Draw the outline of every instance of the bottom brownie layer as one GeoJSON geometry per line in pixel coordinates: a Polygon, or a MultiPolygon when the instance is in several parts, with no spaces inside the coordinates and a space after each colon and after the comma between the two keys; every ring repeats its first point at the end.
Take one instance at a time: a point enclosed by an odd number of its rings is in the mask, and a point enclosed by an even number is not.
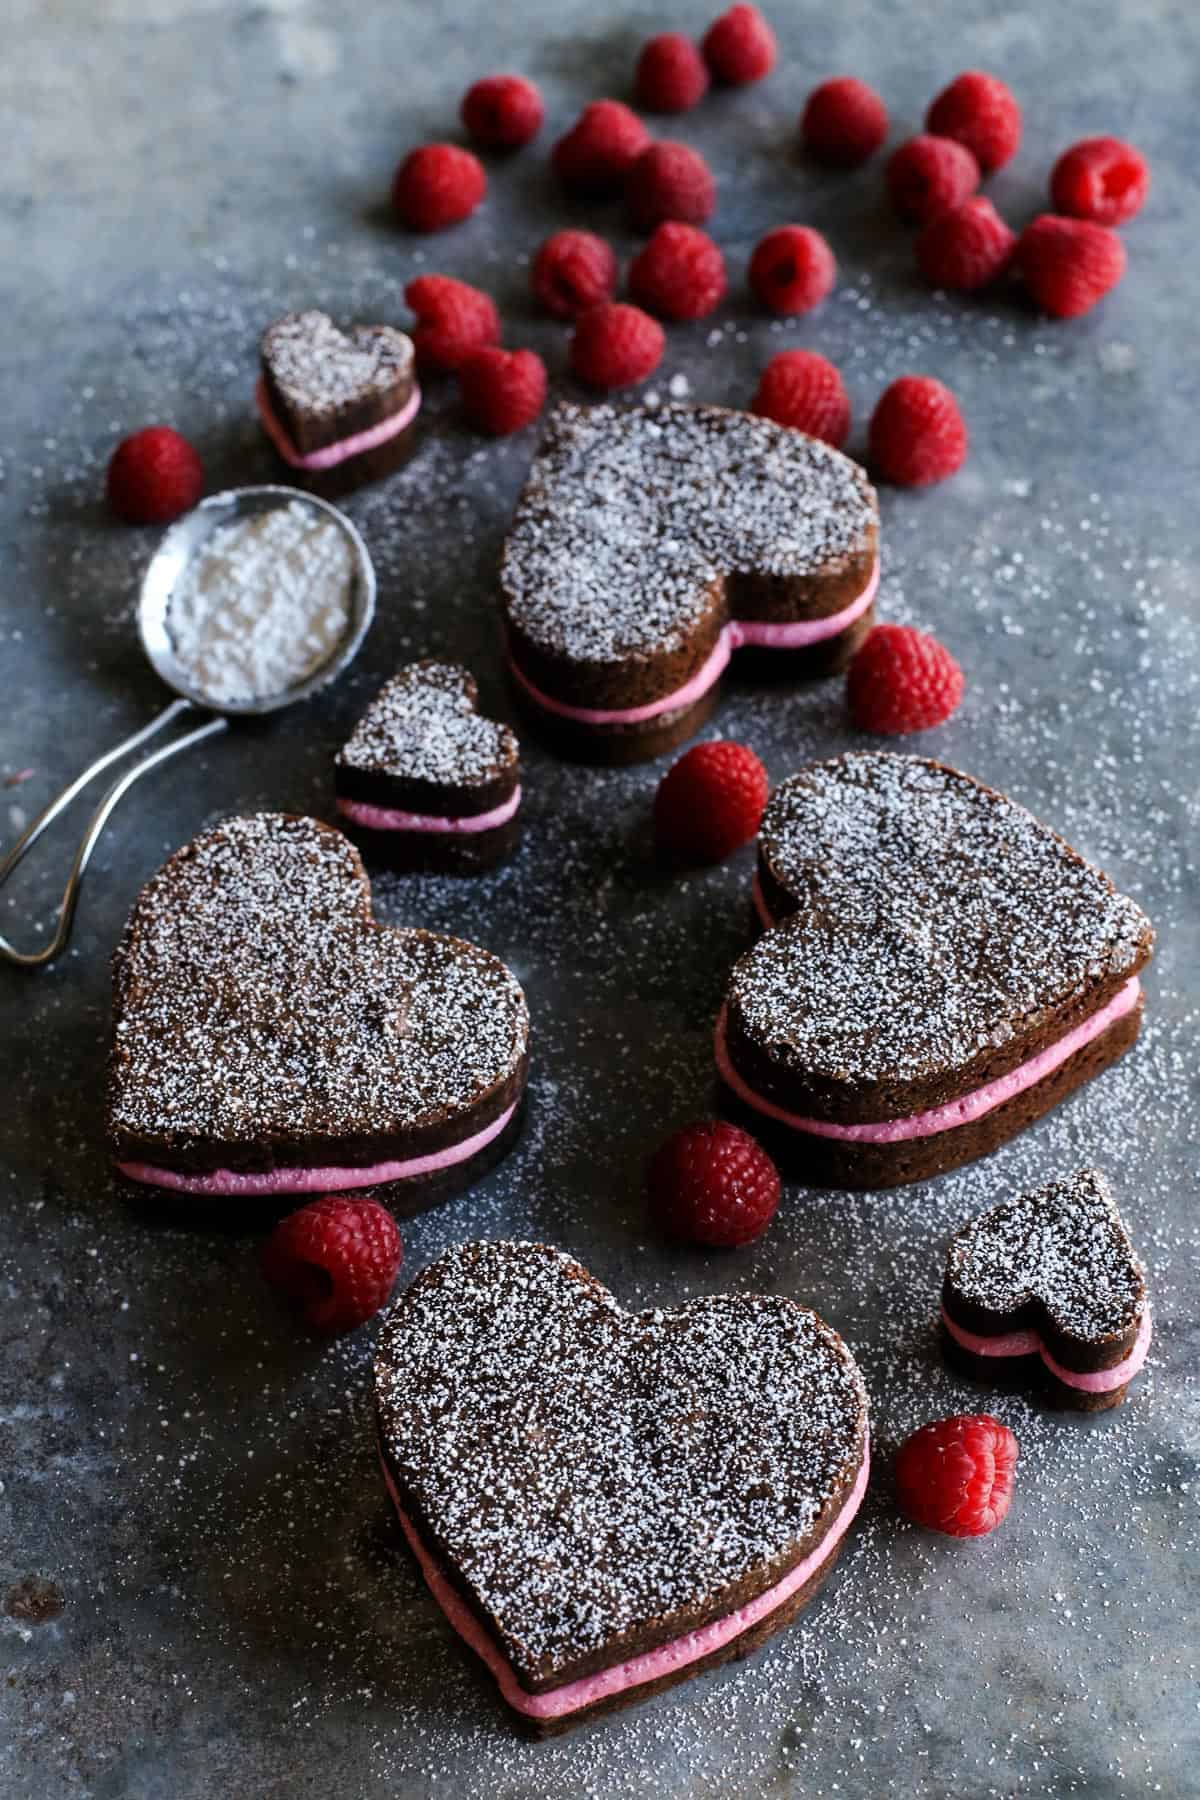
{"type": "Polygon", "coordinates": [[[637,724],[586,724],[544,709],[515,678],[512,685],[522,716],[533,725],[544,742],[562,756],[578,761],[619,767],[655,758],[676,749],[703,726],[715,709],[721,691],[719,682],[697,701],[678,712],[667,712],[637,724]]]}
{"type": "Polygon", "coordinates": [[[520,821],[518,813],[498,826],[479,832],[439,832],[372,829],[339,815],[339,826],[372,865],[401,872],[472,875],[496,866],[514,851],[520,836],[520,821]]]}
{"type": "Polygon", "coordinates": [[[327,469],[317,470],[298,467],[278,456],[280,467],[286,471],[285,478],[289,485],[304,489],[326,499],[336,499],[366,484],[385,478],[406,463],[415,448],[418,426],[417,419],[384,442],[327,469]]]}
{"type": "Polygon", "coordinates": [[[1047,1367],[1039,1354],[1001,1358],[978,1355],[958,1344],[943,1324],[940,1331],[943,1354],[948,1365],[958,1373],[988,1386],[1005,1391],[1030,1390],[1060,1409],[1086,1413],[1094,1413],[1113,1409],[1123,1402],[1130,1383],[1102,1392],[1087,1392],[1062,1382],[1047,1367]]]}

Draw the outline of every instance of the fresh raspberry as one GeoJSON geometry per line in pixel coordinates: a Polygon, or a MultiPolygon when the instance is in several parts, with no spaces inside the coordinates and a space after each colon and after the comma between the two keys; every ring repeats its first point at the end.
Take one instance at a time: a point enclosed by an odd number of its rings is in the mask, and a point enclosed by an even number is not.
{"type": "Polygon", "coordinates": [[[1126,254],[1120,238],[1109,228],[1087,221],[1042,214],[1024,229],[1016,246],[1015,261],[1035,302],[1045,312],[1056,317],[1076,317],[1086,312],[1120,281],[1126,269],[1126,254]]]}
{"type": "Polygon", "coordinates": [[[658,226],[645,247],[634,260],[629,270],[629,289],[634,300],[661,317],[678,320],[697,319],[709,315],[718,304],[726,289],[725,263],[721,250],[706,233],[691,225],[670,220],[658,226]]]}
{"type": "Polygon", "coordinates": [[[500,318],[492,299],[486,293],[455,278],[431,273],[409,282],[404,291],[405,301],[420,323],[410,332],[420,366],[437,371],[453,371],[471,351],[500,342],[500,318]]]}
{"type": "Polygon", "coordinates": [[[927,1423],[911,1435],[898,1452],[895,1467],[897,1499],[902,1510],[917,1524],[958,1538],[986,1535],[1004,1520],[1011,1502],[1019,1444],[1013,1433],[992,1415],[959,1415],[927,1423]]]}
{"type": "Polygon", "coordinates": [[[508,351],[490,347],[476,350],[465,358],[458,370],[461,395],[466,416],[476,428],[494,436],[508,435],[530,424],[540,413],[545,401],[547,386],[546,370],[541,358],[529,350],[508,351]]]}
{"type": "Polygon", "coordinates": [[[532,266],[531,284],[534,295],[548,312],[559,318],[570,318],[611,298],[617,286],[618,264],[614,251],[604,239],[587,231],[567,229],[554,234],[540,245],[532,266]]]}
{"type": "Polygon", "coordinates": [[[850,428],[850,405],[840,373],[833,364],[814,352],[796,349],[778,353],[770,361],[761,376],[751,409],[756,414],[801,431],[837,447],[844,443],[850,428]]]}
{"type": "Polygon", "coordinates": [[[858,729],[882,735],[902,735],[941,724],[955,712],[963,695],[964,679],[958,663],[936,639],[911,627],[885,623],[872,628],[851,662],[847,678],[847,700],[852,721],[858,729]]]}
{"type": "Polygon", "coordinates": [[[126,522],[137,524],[166,523],[193,507],[201,498],[204,482],[201,460],[189,442],[169,426],[148,426],[121,441],[109,461],[106,479],[107,499],[113,511],[126,522]]]}
{"type": "Polygon", "coordinates": [[[905,376],[892,383],[877,402],[869,427],[870,456],[881,478],[902,486],[928,485],[947,478],[961,466],[967,454],[968,435],[953,393],[939,381],[928,376],[905,376]]]}
{"type": "Polygon", "coordinates": [[[752,1136],[736,1126],[716,1119],[693,1123],[666,1140],[651,1159],[647,1173],[651,1211],[662,1232],[675,1240],[723,1248],[743,1246],[761,1235],[778,1208],[781,1191],[780,1175],[773,1162],[752,1136]]]}
{"type": "Polygon", "coordinates": [[[1112,227],[1125,223],[1141,209],[1151,182],[1149,168],[1143,156],[1132,146],[1116,138],[1102,136],[1081,140],[1062,154],[1053,167],[1050,186],[1053,203],[1058,213],[1112,227]]]}
{"type": "Polygon", "coordinates": [[[609,303],[591,309],[579,316],[571,342],[569,354],[572,370],[579,379],[596,388],[610,390],[645,380],[659,364],[665,347],[665,335],[660,324],[638,307],[622,303],[609,303]]]}
{"type": "Polygon", "coordinates": [[[479,79],[468,89],[461,104],[460,115],[466,131],[476,143],[486,148],[511,149],[523,146],[535,137],[544,119],[544,108],[540,92],[534,83],[519,75],[503,74],[479,79]]]}
{"type": "Polygon", "coordinates": [[[972,151],[951,138],[919,133],[898,147],[889,158],[886,169],[886,181],[891,202],[902,218],[913,224],[926,224],[942,212],[960,206],[977,190],[982,175],[972,151]]]}
{"type": "Polygon", "coordinates": [[[980,71],[968,71],[959,75],[931,103],[926,118],[928,132],[954,139],[969,148],[984,172],[994,171],[1008,163],[1017,151],[1021,139],[1022,121],[1019,105],[1009,88],[998,78],[980,71]]]}
{"type": "Polygon", "coordinates": [[[750,748],[730,740],[719,739],[694,746],[675,763],[660,782],[654,801],[655,838],[659,851],[668,858],[690,864],[719,863],[756,834],[768,796],[768,779],[761,761],[750,748]]]}
{"type": "Polygon", "coordinates": [[[307,1325],[318,1331],[333,1334],[349,1331],[367,1320],[387,1302],[403,1258],[400,1236],[393,1215],[378,1201],[364,1196],[328,1195],[304,1206],[278,1222],[262,1249],[261,1264],[265,1278],[296,1304],[307,1325]]]}
{"type": "Polygon", "coordinates": [[[749,4],[735,4],[710,25],[701,43],[702,54],[714,79],[727,85],[743,85],[759,81],[773,69],[777,56],[777,45],[773,31],[756,7],[749,4]]]}
{"type": "Polygon", "coordinates": [[[433,232],[459,222],[470,216],[483,199],[487,188],[487,177],[482,165],[472,153],[453,145],[440,143],[421,146],[408,154],[397,169],[392,186],[392,205],[405,226],[414,231],[433,232]]]}
{"type": "Polygon", "coordinates": [[[652,143],[636,158],[626,176],[625,193],[629,216],[636,229],[650,231],[664,221],[675,220],[700,225],[712,214],[716,201],[715,183],[706,163],[699,153],[681,143],[663,140],[652,143]]]}
{"type": "Polygon", "coordinates": [[[748,268],[748,283],[761,305],[778,314],[796,316],[811,310],[827,297],[836,280],[836,262],[827,242],[821,234],[809,227],[787,225],[775,229],[765,235],[754,248],[748,268]]]}
{"type": "Polygon", "coordinates": [[[610,198],[620,193],[629,167],[652,140],[646,126],[628,106],[609,98],[588,104],[571,130],[554,145],[551,162],[561,183],[570,192],[583,198],[610,198]]]}
{"type": "Polygon", "coordinates": [[[853,167],[865,162],[882,146],[888,131],[888,114],[882,98],[867,84],[853,77],[837,77],[822,83],[809,95],[800,122],[801,139],[806,149],[819,161],[834,166],[853,167]]]}
{"type": "Polygon", "coordinates": [[[638,105],[648,111],[658,113],[676,113],[688,110],[699,102],[709,88],[709,73],[700,52],[690,39],[679,33],[663,33],[648,40],[640,52],[635,77],[635,95],[638,105]]]}
{"type": "Polygon", "coordinates": [[[1011,259],[1018,239],[987,198],[977,195],[956,209],[940,214],[925,226],[915,242],[917,266],[932,285],[949,290],[974,291],[987,285],[1001,274],[1011,259]]]}

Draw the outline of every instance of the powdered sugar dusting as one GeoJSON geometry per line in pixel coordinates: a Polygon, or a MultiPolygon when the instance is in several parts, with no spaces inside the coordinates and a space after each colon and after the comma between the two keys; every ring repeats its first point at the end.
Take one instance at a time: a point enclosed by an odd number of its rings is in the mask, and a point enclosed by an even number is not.
{"type": "Polygon", "coordinates": [[[345,767],[391,775],[401,779],[470,787],[494,780],[500,772],[516,770],[519,752],[516,736],[509,727],[479,715],[474,678],[461,665],[425,660],[404,669],[383,687],[362,718],[336,760],[345,767]]]}
{"type": "Polygon", "coordinates": [[[394,327],[379,325],[357,325],[344,333],[325,312],[312,309],[280,318],[263,333],[262,358],[280,394],[289,407],[309,416],[335,414],[347,405],[373,395],[386,397],[397,391],[413,370],[413,346],[406,334],[394,327]]]}

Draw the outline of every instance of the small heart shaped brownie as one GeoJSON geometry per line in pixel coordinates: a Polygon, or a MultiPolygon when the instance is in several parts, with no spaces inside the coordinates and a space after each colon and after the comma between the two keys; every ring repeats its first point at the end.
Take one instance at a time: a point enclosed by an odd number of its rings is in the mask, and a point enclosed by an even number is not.
{"type": "Polygon", "coordinates": [[[469,671],[457,664],[426,660],[405,667],[380,691],[335,761],[336,805],[364,848],[388,866],[470,874],[499,862],[517,842],[520,795],[518,741],[510,728],[478,713],[478,687],[469,671]]]}
{"type": "Polygon", "coordinates": [[[523,993],[505,964],[470,942],[421,930],[383,927],[372,918],[369,884],[358,854],[341,834],[311,819],[266,813],[229,820],[186,845],[142,888],[114,960],[114,1028],[109,1107],[109,1142],[119,1170],[134,1182],[203,1199],[271,1200],[370,1186],[398,1210],[413,1211],[456,1191],[499,1159],[516,1135],[527,1067],[528,1017],[523,993]]]}
{"type": "Polygon", "coordinates": [[[1074,1410],[1097,1411],[1119,1406],[1148,1353],[1151,1329],[1144,1274],[1103,1173],[1085,1169],[993,1208],[960,1229],[949,1245],[942,1297],[944,1340],[952,1360],[983,1380],[994,1379],[1001,1370],[1041,1374],[1053,1399],[1074,1410]]]}
{"type": "Polygon", "coordinates": [[[404,461],[412,449],[413,427],[421,397],[414,376],[414,352],[411,340],[400,329],[383,325],[356,325],[344,333],[324,311],[310,310],[284,316],[265,330],[260,347],[261,375],[255,398],[263,427],[294,479],[323,494],[334,495],[391,472],[404,461]]]}
{"type": "Polygon", "coordinates": [[[878,509],[874,492],[859,466],[824,443],[763,418],[718,407],[669,404],[655,408],[563,405],[554,413],[517,507],[502,563],[502,592],[512,673],[524,706],[562,750],[600,761],[630,762],[663,753],[696,731],[716,705],[721,676],[735,648],[754,645],[762,659],[801,675],[824,675],[844,666],[870,627],[877,578],[878,509]]]}
{"type": "Polygon", "coordinates": [[[629,1703],[750,1650],[788,1622],[826,1576],[865,1490],[868,1466],[866,1393],[855,1362],[839,1336],[811,1312],[783,1298],[764,1296],[703,1298],[676,1310],[623,1314],[609,1292],[568,1256],[538,1243],[465,1244],[446,1253],[413,1283],[384,1322],[376,1363],[377,1420],[385,1475],[406,1536],[449,1621],[495,1675],[504,1698],[527,1728],[543,1735],[629,1703]]]}
{"type": "Polygon", "coordinates": [[[871,751],[811,766],[783,783],[768,803],[761,828],[755,899],[767,933],[735,966],[717,1031],[718,1071],[740,1102],[783,1127],[778,1139],[798,1153],[808,1176],[842,1187],[884,1187],[928,1178],[992,1150],[1123,1053],[1136,1038],[1144,1003],[1137,975],[1150,956],[1154,936],[1142,911],[1046,826],[1010,799],[957,771],[927,759],[871,751]]]}

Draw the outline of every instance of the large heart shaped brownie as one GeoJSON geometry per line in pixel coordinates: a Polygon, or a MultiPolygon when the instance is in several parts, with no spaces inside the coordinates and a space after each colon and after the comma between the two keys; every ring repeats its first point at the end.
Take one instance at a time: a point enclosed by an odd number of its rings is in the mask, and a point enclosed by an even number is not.
{"type": "Polygon", "coordinates": [[[410,1543],[449,1618],[494,1671],[506,1700],[535,1730],[550,1730],[645,1694],[746,1650],[787,1622],[826,1571],[865,1488],[867,1415],[864,1385],[846,1345],[816,1315],[786,1299],[764,1296],[703,1298],[672,1312],[623,1313],[608,1292],[569,1256],[539,1244],[476,1243],[452,1249],[417,1279],[387,1317],[376,1362],[378,1425],[385,1471],[410,1543]]]}
{"type": "Polygon", "coordinates": [[[511,973],[496,957],[468,942],[416,929],[388,929],[373,922],[369,886],[358,854],[342,835],[312,819],[262,814],[227,821],[178,851],[139,894],[115,959],[109,1130],[113,1156],[129,1177],[158,1186],[211,1197],[281,1195],[372,1185],[409,1205],[426,1204],[487,1166],[511,1140],[525,1078],[529,1026],[524,996],[511,973]]]}
{"type": "Polygon", "coordinates": [[[283,316],[264,331],[260,346],[261,377],[256,398],[262,424],[284,461],[312,484],[339,489],[352,480],[372,479],[394,467],[408,450],[409,428],[419,408],[420,394],[414,379],[414,352],[411,340],[400,329],[385,325],[355,325],[345,332],[323,311],[312,309],[283,316]]]}

